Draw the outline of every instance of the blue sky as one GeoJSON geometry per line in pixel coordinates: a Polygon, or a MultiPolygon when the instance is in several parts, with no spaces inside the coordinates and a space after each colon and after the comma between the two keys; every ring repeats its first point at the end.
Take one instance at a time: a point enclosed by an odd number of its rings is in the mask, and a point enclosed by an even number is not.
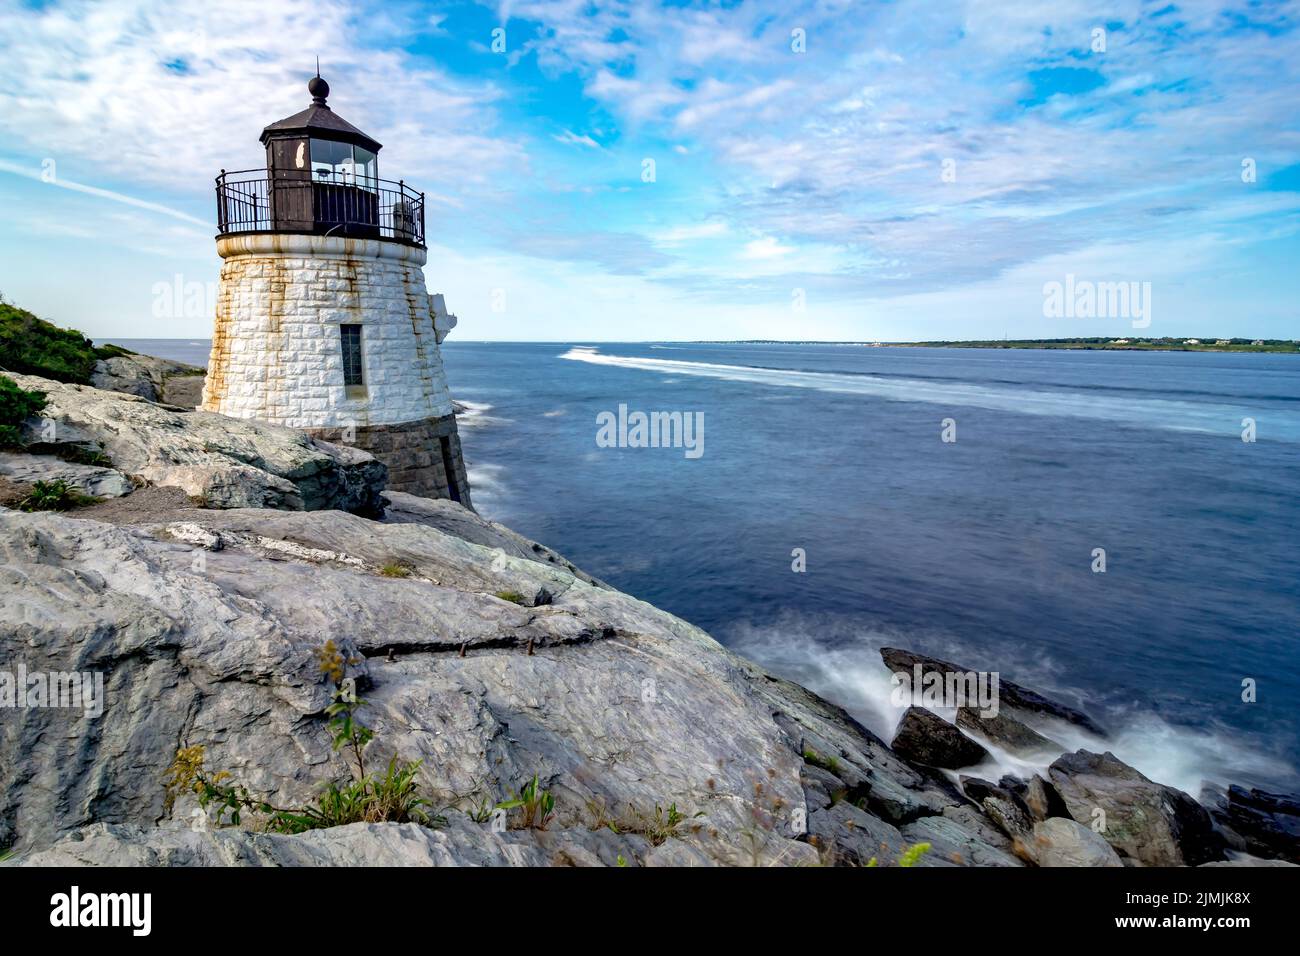
{"type": "Polygon", "coordinates": [[[218,170],[261,166],[260,128],[308,105],[305,84],[319,55],[335,111],[382,142],[380,175],[413,183],[428,194],[429,284],[461,318],[457,338],[581,341],[746,338],[895,340],[1124,334],[1300,337],[1300,5],[1285,2],[1107,3],[1032,0],[913,3],[363,3],[346,0],[0,3],[0,294],[51,319],[101,337],[206,337],[217,273],[212,182],[218,170]],[[1151,325],[1137,334],[1126,318],[1045,318],[1044,283],[1080,281],[1151,283],[1151,325]],[[183,309],[158,290],[179,285],[193,293],[183,309]],[[505,52],[491,49],[496,28],[505,29],[505,52]]]}

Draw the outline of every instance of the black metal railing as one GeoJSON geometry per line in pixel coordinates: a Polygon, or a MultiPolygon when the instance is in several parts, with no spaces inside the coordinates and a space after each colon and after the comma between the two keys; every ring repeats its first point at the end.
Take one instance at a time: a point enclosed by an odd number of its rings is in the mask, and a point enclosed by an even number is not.
{"type": "Polygon", "coordinates": [[[424,218],[424,196],[403,183],[361,176],[346,179],[312,180],[303,173],[257,169],[222,173],[216,179],[217,215],[220,235],[259,232],[272,232],[329,235],[387,240],[423,247],[425,243],[424,218]]]}

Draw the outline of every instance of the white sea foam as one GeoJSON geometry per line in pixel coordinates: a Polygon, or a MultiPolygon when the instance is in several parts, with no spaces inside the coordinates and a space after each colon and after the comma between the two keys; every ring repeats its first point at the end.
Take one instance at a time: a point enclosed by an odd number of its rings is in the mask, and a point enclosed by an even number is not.
{"type": "Polygon", "coordinates": [[[457,398],[455,403],[461,407],[457,414],[457,422],[458,428],[479,428],[502,424],[509,420],[486,414],[495,407],[489,403],[477,402],[457,398]]]}
{"type": "MultiPolygon", "coordinates": [[[[1026,779],[1034,773],[1045,774],[1046,767],[1062,753],[1082,749],[1111,752],[1152,779],[1196,796],[1206,782],[1222,786],[1256,780],[1288,780],[1296,773],[1285,762],[1251,749],[1225,732],[1173,726],[1153,714],[1134,710],[1123,715],[1105,714],[1104,722],[1113,726],[1114,736],[1103,739],[1071,724],[1049,718],[1026,720],[1044,735],[1062,745],[1062,751],[1045,753],[1036,759],[1023,759],[981,739],[991,756],[988,762],[961,772],[995,781],[1007,772],[1026,779]]],[[[863,632],[841,618],[789,615],[768,625],[737,624],[728,631],[723,641],[731,649],[841,705],[879,737],[890,742],[906,707],[892,703],[890,675],[878,652],[884,646],[915,647],[914,635],[863,632]],[[841,639],[850,630],[858,640],[851,646],[830,646],[817,636],[837,633],[841,639]]],[[[1045,678],[1050,669],[1011,661],[1000,676],[1069,703],[1082,698],[1053,682],[1036,684],[1034,675],[1045,678]]],[[[969,666],[970,651],[943,646],[935,654],[960,666],[969,666]]],[[[937,714],[953,723],[955,710],[936,709],[937,714]]]]}
{"type": "MultiPolygon", "coordinates": [[[[932,403],[950,408],[970,406],[1024,414],[1095,419],[1143,427],[1239,436],[1243,418],[1260,415],[1260,409],[1239,405],[1175,400],[1074,388],[1052,389],[927,380],[875,375],[765,368],[750,366],[604,354],[594,347],[574,347],[559,357],[574,361],[674,375],[705,377],[728,381],[788,388],[804,388],[836,393],[862,395],[892,401],[932,403]]],[[[1274,440],[1300,441],[1300,414],[1274,408],[1268,414],[1268,437],[1274,440]]]]}
{"type": "Polygon", "coordinates": [[[485,517],[495,520],[502,520],[505,510],[507,489],[504,479],[504,467],[496,464],[479,464],[468,461],[466,470],[475,509],[485,517]]]}

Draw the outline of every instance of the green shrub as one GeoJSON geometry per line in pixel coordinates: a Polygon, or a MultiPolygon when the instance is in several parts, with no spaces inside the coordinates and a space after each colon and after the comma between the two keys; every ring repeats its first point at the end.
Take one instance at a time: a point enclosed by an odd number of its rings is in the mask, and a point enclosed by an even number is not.
{"type": "Polygon", "coordinates": [[[131,354],[128,350],[112,345],[96,347],[92,341],[77,331],[59,328],[28,311],[0,301],[0,354],[5,370],[79,384],[88,384],[96,362],[101,359],[131,354]]]}
{"type": "Polygon", "coordinates": [[[21,444],[21,435],[20,426],[25,419],[43,409],[46,404],[44,393],[22,389],[11,379],[0,374],[0,446],[8,446],[21,444]]]}
{"type": "Polygon", "coordinates": [[[524,595],[517,591],[511,590],[505,590],[494,593],[497,598],[523,606],[527,606],[527,599],[524,595]]]}
{"type": "Polygon", "coordinates": [[[61,478],[49,482],[36,481],[31,492],[19,504],[19,509],[26,512],[45,511],[66,511],[75,508],[97,503],[100,499],[86,495],[80,491],[67,485],[61,478]]]}

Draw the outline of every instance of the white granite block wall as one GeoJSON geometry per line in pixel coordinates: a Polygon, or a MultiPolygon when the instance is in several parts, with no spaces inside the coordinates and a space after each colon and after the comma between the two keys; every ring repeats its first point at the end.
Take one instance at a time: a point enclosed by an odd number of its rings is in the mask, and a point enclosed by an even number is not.
{"type": "Polygon", "coordinates": [[[387,425],[453,414],[423,272],[424,250],[383,241],[311,236],[252,235],[224,237],[217,246],[223,258],[212,352],[202,408],[236,417],[258,419],[297,428],[387,425]],[[349,397],[344,385],[340,324],[361,324],[365,393],[349,397]]]}

